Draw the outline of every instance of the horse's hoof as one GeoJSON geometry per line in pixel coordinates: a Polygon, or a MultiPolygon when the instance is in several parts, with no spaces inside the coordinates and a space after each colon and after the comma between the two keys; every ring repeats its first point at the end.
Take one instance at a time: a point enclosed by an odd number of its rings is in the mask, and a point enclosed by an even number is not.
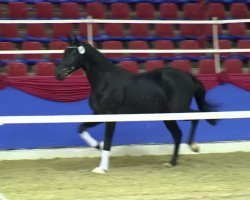
{"type": "Polygon", "coordinates": [[[99,142],[100,151],[101,150],[103,150],[104,146],[104,142],[103,141],[99,142]]]}
{"type": "Polygon", "coordinates": [[[91,171],[93,172],[91,173],[104,174],[108,172],[106,170],[99,168],[101,167],[97,167],[91,171]]]}
{"type": "Polygon", "coordinates": [[[198,147],[200,146],[195,143],[192,143],[190,146],[190,147],[192,151],[197,153],[198,151],[199,153],[200,148],[198,147]]]}
{"type": "Polygon", "coordinates": [[[165,166],[169,168],[175,167],[174,166],[174,165],[170,163],[164,163],[163,166],[165,166]]]}

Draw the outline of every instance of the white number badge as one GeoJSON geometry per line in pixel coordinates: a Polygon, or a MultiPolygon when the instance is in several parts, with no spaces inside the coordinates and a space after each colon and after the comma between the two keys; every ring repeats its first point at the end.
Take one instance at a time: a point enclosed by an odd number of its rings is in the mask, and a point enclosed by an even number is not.
{"type": "Polygon", "coordinates": [[[79,46],[78,48],[78,52],[81,54],[84,54],[85,52],[85,48],[83,46],[79,46]]]}

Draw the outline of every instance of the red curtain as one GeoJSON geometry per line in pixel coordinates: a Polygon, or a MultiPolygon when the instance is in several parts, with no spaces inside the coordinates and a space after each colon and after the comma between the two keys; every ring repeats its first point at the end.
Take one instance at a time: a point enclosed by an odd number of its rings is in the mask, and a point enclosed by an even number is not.
{"type": "Polygon", "coordinates": [[[7,85],[26,92],[33,95],[46,99],[54,101],[63,101],[68,102],[77,101],[85,99],[89,96],[90,92],[90,86],[88,80],[85,76],[77,76],[67,77],[64,81],[60,81],[56,80],[53,76],[43,76],[31,77],[26,76],[22,77],[8,77],[0,79],[0,88],[7,85]]]}
{"type": "Polygon", "coordinates": [[[5,76],[1,75],[0,76],[0,89],[4,89],[7,85],[7,80],[5,76]]]}
{"type": "Polygon", "coordinates": [[[222,73],[208,75],[202,74],[200,74],[196,75],[197,78],[202,81],[207,91],[217,86],[222,84],[229,83],[234,85],[242,89],[250,91],[250,74],[241,74],[243,73],[237,74],[228,74],[224,72],[220,72],[222,73]]]}
{"type": "Polygon", "coordinates": [[[217,79],[217,74],[200,74],[195,76],[202,82],[206,89],[207,90],[208,90],[212,89],[220,84],[218,78],[217,79]]]}
{"type": "Polygon", "coordinates": [[[219,74],[218,75],[218,80],[220,84],[226,83],[230,83],[242,89],[250,91],[250,74],[227,74],[223,72],[219,74]]]}
{"type": "MultiPolygon", "coordinates": [[[[90,93],[90,86],[87,77],[83,76],[75,76],[67,77],[64,81],[60,81],[56,80],[53,76],[20,77],[12,77],[0,76],[0,89],[4,89],[6,86],[10,86],[31,94],[48,100],[69,102],[82,100],[88,98],[90,93]]],[[[201,74],[195,76],[202,81],[206,89],[209,90],[221,84],[230,83],[242,89],[250,91],[250,74],[231,74],[222,73],[218,74],[205,75],[201,74]]]]}

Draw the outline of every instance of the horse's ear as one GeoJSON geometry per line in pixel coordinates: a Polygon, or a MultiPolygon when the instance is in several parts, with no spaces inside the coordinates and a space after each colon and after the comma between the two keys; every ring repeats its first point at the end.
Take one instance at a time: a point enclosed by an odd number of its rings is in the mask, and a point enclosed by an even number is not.
{"type": "Polygon", "coordinates": [[[74,40],[76,44],[79,44],[79,41],[76,35],[74,35],[74,40]]]}
{"type": "Polygon", "coordinates": [[[72,43],[72,37],[71,37],[68,35],[67,37],[69,45],[70,44],[72,43]]]}

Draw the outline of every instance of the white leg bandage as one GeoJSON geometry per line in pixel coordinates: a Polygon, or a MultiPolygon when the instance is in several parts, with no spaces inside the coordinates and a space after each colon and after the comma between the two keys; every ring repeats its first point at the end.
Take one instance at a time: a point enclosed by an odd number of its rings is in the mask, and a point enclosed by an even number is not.
{"type": "Polygon", "coordinates": [[[92,147],[96,147],[98,145],[98,141],[93,138],[87,131],[83,131],[80,135],[80,136],[88,145],[92,147]]]}
{"type": "Polygon", "coordinates": [[[102,153],[101,161],[99,167],[100,168],[106,171],[108,171],[109,165],[109,161],[110,151],[103,150],[102,153]]]}

